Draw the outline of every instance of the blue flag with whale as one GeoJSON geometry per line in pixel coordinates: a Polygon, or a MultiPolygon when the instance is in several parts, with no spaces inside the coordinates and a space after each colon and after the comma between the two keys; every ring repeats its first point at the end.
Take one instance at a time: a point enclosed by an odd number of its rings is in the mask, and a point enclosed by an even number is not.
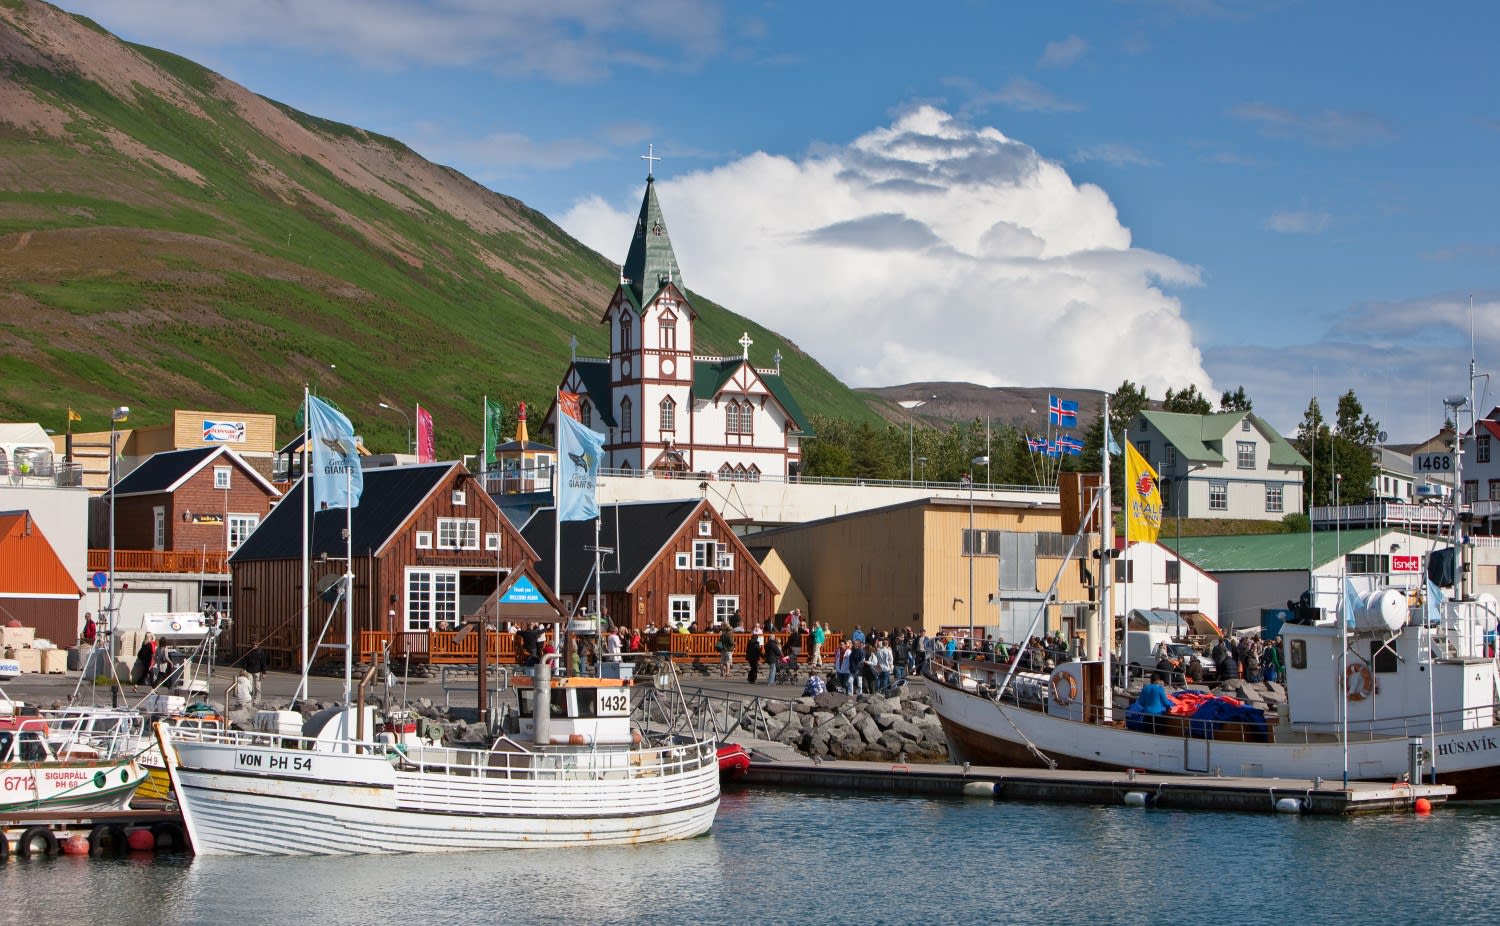
{"type": "Polygon", "coordinates": [[[565,521],[592,520],[600,517],[596,494],[598,474],[602,453],[603,437],[573,418],[560,407],[557,414],[558,428],[559,473],[557,483],[559,519],[565,521]]]}
{"type": "Polygon", "coordinates": [[[328,508],[352,508],[358,506],[363,484],[363,474],[352,424],[343,413],[317,396],[308,398],[309,417],[308,438],[311,453],[312,497],[314,512],[328,508]]]}

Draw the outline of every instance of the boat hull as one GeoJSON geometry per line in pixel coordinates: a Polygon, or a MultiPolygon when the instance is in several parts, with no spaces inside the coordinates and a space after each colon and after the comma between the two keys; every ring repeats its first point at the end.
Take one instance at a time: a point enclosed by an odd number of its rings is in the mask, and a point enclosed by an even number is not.
{"type": "Polygon", "coordinates": [[[0,766],[0,812],[65,809],[69,811],[89,812],[124,809],[146,775],[144,768],[132,759],[126,761],[17,763],[0,766]]]}
{"type": "MultiPolygon", "coordinates": [[[[1049,767],[1039,752],[1064,770],[1138,770],[1164,774],[1341,780],[1347,766],[1350,780],[1398,781],[1409,773],[1409,739],[1389,736],[1348,743],[1346,766],[1344,743],[1335,740],[1261,743],[1158,734],[1078,721],[1023,707],[1002,704],[981,695],[935,683],[930,686],[934,706],[948,742],[951,762],[1010,767],[1049,767]]],[[[1438,734],[1438,783],[1456,786],[1455,800],[1500,801],[1500,734],[1490,728],[1438,734]]]]}
{"type": "MultiPolygon", "coordinates": [[[[170,732],[162,737],[163,751],[195,853],[206,855],[256,855],[425,853],[524,848],[629,845],[695,837],[710,830],[719,804],[719,771],[712,743],[657,750],[659,762],[648,761],[651,750],[617,751],[600,764],[598,752],[528,757],[529,768],[502,770],[450,761],[428,763],[419,750],[408,757],[392,751],[362,753],[288,749],[227,738],[211,741],[172,740],[170,732]]],[[[487,754],[468,751],[434,750],[448,761],[487,754]]]]}

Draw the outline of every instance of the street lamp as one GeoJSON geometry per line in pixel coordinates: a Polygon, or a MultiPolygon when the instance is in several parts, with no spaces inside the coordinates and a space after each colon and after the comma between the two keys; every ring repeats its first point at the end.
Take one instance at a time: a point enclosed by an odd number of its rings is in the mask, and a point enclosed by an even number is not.
{"type": "MultiPolygon", "coordinates": [[[[908,410],[909,438],[909,482],[914,481],[915,473],[914,440],[914,410],[926,404],[929,400],[904,400],[897,403],[902,407],[908,410]]],[[[937,395],[932,395],[930,399],[936,399],[937,395]]]]}
{"type": "MultiPolygon", "coordinates": [[[[115,637],[118,610],[115,593],[116,560],[115,537],[116,523],[115,519],[117,474],[116,463],[118,457],[117,438],[117,425],[128,420],[130,410],[128,406],[118,406],[111,411],[110,456],[108,467],[109,493],[109,604],[108,611],[109,653],[112,661],[115,654],[115,637]]],[[[118,685],[111,688],[112,706],[118,706],[118,685]]]]}
{"type": "Polygon", "coordinates": [[[925,466],[928,459],[926,456],[921,456],[916,459],[921,468],[922,482],[924,488],[926,484],[925,471],[925,466]]]}
{"type": "Polygon", "coordinates": [[[406,424],[407,450],[412,453],[415,452],[412,434],[410,417],[399,407],[380,401],[377,406],[383,409],[397,411],[403,418],[406,424]]]}
{"type": "MultiPolygon", "coordinates": [[[[973,471],[971,468],[968,479],[969,495],[969,587],[968,600],[969,622],[969,645],[972,650],[974,643],[974,558],[978,548],[977,539],[974,530],[974,488],[973,471]]],[[[982,465],[988,466],[989,462],[988,456],[977,456],[971,460],[972,467],[976,468],[982,465]]]]}

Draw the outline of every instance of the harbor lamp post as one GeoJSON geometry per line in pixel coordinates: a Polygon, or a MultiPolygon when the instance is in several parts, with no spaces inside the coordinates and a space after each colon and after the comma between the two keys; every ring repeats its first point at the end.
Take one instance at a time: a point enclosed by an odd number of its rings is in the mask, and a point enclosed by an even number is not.
{"type": "Polygon", "coordinates": [[[411,422],[410,418],[404,410],[399,407],[380,401],[377,406],[383,409],[396,411],[402,416],[406,426],[406,446],[409,453],[415,453],[415,449],[414,440],[412,435],[411,422]]]}
{"type": "MultiPolygon", "coordinates": [[[[978,550],[977,538],[974,528],[974,482],[971,468],[968,481],[969,497],[968,577],[969,581],[968,601],[969,621],[969,644],[972,651],[974,644],[974,558],[978,550]]],[[[971,467],[987,466],[990,462],[988,456],[977,456],[971,460],[971,467]]]]}
{"type": "MultiPolygon", "coordinates": [[[[915,481],[914,428],[914,413],[916,409],[926,404],[929,400],[904,400],[897,403],[902,407],[908,410],[909,440],[909,483],[915,481]]],[[[936,394],[930,398],[935,399],[936,394]]]]}
{"type": "MultiPolygon", "coordinates": [[[[118,607],[115,594],[116,560],[116,496],[118,445],[118,425],[128,420],[130,410],[128,406],[120,406],[113,409],[111,415],[110,454],[108,467],[109,497],[109,528],[108,622],[109,644],[108,651],[111,661],[115,656],[118,607]]],[[[112,706],[118,706],[118,686],[112,686],[112,706]]]]}

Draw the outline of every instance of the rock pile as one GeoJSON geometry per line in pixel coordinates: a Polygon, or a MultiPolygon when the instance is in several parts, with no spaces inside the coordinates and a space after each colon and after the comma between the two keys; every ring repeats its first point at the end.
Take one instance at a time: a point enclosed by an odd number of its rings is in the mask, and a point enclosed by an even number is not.
{"type": "Polygon", "coordinates": [[[893,761],[904,755],[910,761],[947,761],[947,747],[937,718],[928,703],[926,693],[913,693],[901,686],[882,694],[852,696],[832,692],[788,702],[768,701],[758,710],[748,711],[734,729],[726,732],[731,739],[737,729],[749,735],[789,745],[810,756],[869,761],[893,761]]]}

